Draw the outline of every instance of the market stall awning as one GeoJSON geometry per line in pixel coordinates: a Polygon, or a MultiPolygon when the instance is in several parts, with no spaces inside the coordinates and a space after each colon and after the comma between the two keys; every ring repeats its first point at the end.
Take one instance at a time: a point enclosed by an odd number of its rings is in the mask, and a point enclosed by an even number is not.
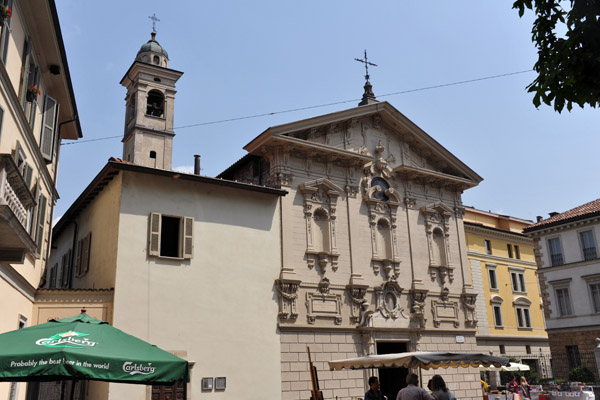
{"type": "Polygon", "coordinates": [[[408,352],[406,353],[400,353],[376,355],[369,355],[350,359],[330,361],[329,366],[331,370],[352,369],[361,369],[391,367],[419,368],[427,369],[467,367],[492,366],[500,367],[509,364],[509,359],[505,357],[492,356],[479,353],[460,353],[438,352],[408,352]]]}
{"type": "Polygon", "coordinates": [[[482,371],[503,371],[501,372],[510,371],[527,371],[531,369],[528,365],[514,362],[510,362],[510,364],[506,366],[502,366],[498,367],[492,365],[488,366],[484,366],[482,365],[479,367],[481,372],[482,371]]]}

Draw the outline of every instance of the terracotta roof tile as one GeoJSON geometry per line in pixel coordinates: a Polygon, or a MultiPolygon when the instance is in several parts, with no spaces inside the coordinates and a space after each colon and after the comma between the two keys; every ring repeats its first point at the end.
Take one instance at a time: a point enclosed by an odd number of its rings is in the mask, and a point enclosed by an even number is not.
{"type": "Polygon", "coordinates": [[[554,215],[549,218],[533,224],[526,227],[524,231],[527,232],[535,230],[552,225],[555,225],[572,220],[579,219],[596,214],[600,214],[600,199],[596,199],[567,211],[554,215]]]}
{"type": "Polygon", "coordinates": [[[109,160],[109,161],[123,163],[123,164],[127,164],[136,165],[132,162],[123,160],[123,159],[118,158],[114,157],[110,157],[109,160]]]}

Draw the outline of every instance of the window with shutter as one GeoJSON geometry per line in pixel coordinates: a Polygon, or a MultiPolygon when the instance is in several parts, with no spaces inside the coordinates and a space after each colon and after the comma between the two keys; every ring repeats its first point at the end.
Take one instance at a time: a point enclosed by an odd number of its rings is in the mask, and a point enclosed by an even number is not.
{"type": "Polygon", "coordinates": [[[58,106],[56,100],[47,95],[45,97],[43,116],[42,129],[40,141],[40,149],[44,159],[48,162],[52,162],[53,150],[54,136],[58,106]]]}
{"type": "MultiPolygon", "coordinates": [[[[29,223],[29,233],[31,238],[35,240],[36,236],[37,226],[37,217],[39,209],[39,202],[31,211],[29,223]]],[[[36,201],[38,201],[41,193],[39,178],[34,186],[33,194],[34,192],[36,201]]]]}
{"type": "Polygon", "coordinates": [[[24,168],[23,177],[27,187],[29,190],[31,187],[31,185],[33,173],[33,169],[30,164],[26,163],[25,162],[24,168]]]}
{"type": "Polygon", "coordinates": [[[149,217],[148,248],[148,255],[162,257],[190,259],[193,257],[193,231],[194,219],[191,217],[183,217],[163,215],[159,213],[151,213],[149,217]]]}
{"type": "Polygon", "coordinates": [[[76,244],[74,260],[74,269],[77,277],[79,277],[83,275],[83,273],[81,267],[81,263],[82,243],[82,239],[80,239],[76,244]]]}
{"type": "Polygon", "coordinates": [[[37,248],[35,256],[39,258],[42,253],[43,236],[44,232],[44,228],[46,213],[46,197],[42,195],[39,196],[38,205],[37,225],[36,232],[36,240],[35,240],[37,248]]]}

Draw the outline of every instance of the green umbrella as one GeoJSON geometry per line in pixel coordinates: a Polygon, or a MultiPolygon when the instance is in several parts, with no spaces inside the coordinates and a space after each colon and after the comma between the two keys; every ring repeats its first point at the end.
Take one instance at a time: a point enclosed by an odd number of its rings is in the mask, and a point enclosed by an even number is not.
{"type": "Polygon", "coordinates": [[[105,322],[82,313],[77,316],[55,320],[42,324],[18,330],[0,334],[0,381],[47,381],[84,379],[135,384],[170,384],[180,381],[189,382],[189,371],[187,361],[111,326],[105,322]]]}

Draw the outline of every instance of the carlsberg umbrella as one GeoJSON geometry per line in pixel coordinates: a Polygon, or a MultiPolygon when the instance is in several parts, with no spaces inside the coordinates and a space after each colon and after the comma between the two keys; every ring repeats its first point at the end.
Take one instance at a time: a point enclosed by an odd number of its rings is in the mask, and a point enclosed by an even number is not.
{"type": "Polygon", "coordinates": [[[83,379],[136,384],[171,384],[178,381],[189,381],[189,371],[187,361],[162,350],[157,347],[113,327],[106,322],[94,318],[83,313],[73,317],[55,320],[42,324],[18,330],[0,334],[0,381],[52,381],[70,379],[83,379]]]}

